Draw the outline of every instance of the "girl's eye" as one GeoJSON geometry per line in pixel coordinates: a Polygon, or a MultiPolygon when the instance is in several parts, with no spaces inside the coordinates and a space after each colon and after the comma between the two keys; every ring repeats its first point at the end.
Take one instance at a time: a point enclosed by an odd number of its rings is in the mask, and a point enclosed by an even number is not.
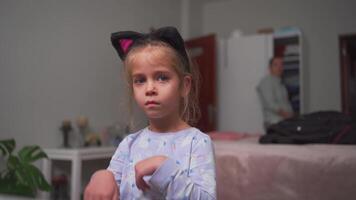
{"type": "Polygon", "coordinates": [[[145,78],[143,77],[137,77],[133,79],[133,83],[136,84],[143,84],[145,82],[145,78]]]}
{"type": "Polygon", "coordinates": [[[157,80],[161,82],[165,82],[169,80],[169,77],[167,75],[161,74],[157,76],[157,80]]]}

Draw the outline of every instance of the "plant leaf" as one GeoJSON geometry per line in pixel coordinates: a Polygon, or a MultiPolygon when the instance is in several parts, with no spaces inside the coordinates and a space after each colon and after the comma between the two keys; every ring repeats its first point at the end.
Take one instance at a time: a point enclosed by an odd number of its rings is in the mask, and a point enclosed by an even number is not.
{"type": "Polygon", "coordinates": [[[16,156],[12,155],[10,155],[7,162],[7,167],[9,170],[10,171],[16,171],[16,167],[17,169],[20,164],[20,163],[19,159],[16,156]]]}
{"type": "Polygon", "coordinates": [[[50,191],[52,188],[48,182],[45,179],[41,171],[35,166],[30,163],[43,158],[47,158],[47,156],[43,150],[38,146],[26,146],[21,149],[18,153],[18,155],[12,155],[12,151],[14,150],[15,146],[15,140],[5,140],[1,142],[1,154],[3,154],[8,158],[5,159],[7,168],[0,172],[0,194],[2,190],[6,193],[23,195],[30,196],[34,197],[38,190],[50,191]]]}
{"type": "Polygon", "coordinates": [[[7,156],[11,154],[15,148],[16,144],[14,139],[8,139],[6,140],[0,140],[0,152],[5,156],[7,156]]]}
{"type": "Polygon", "coordinates": [[[43,151],[42,150],[39,146],[35,145],[33,146],[26,146],[21,149],[18,153],[19,157],[22,162],[31,163],[35,161],[43,158],[47,158],[47,156],[45,152],[43,151]]]}
{"type": "Polygon", "coordinates": [[[37,188],[44,191],[50,191],[52,188],[46,180],[43,175],[41,171],[36,167],[30,164],[29,164],[25,166],[26,170],[30,175],[33,183],[36,187],[37,188]]]}
{"type": "Polygon", "coordinates": [[[31,188],[28,186],[20,184],[13,180],[16,180],[12,178],[8,179],[0,179],[0,193],[2,193],[14,195],[18,195],[30,197],[35,197],[35,191],[31,188]]]}
{"type": "Polygon", "coordinates": [[[10,175],[11,174],[14,174],[14,182],[16,183],[30,187],[34,189],[35,187],[34,183],[31,177],[31,174],[28,173],[26,169],[26,163],[22,163],[16,156],[10,154],[7,165],[9,170],[10,175]]]}

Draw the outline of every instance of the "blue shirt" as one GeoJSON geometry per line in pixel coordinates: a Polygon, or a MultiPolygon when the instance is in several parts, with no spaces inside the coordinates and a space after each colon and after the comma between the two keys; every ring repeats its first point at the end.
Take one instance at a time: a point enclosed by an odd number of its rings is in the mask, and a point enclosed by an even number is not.
{"type": "Polygon", "coordinates": [[[209,136],[194,128],[188,128],[177,132],[159,133],[151,131],[146,127],[136,133],[129,135],[120,143],[118,148],[112,158],[108,168],[114,175],[116,181],[120,188],[120,199],[124,200],[129,199],[212,199],[216,199],[215,163],[212,143],[209,136]],[[142,160],[157,155],[164,155],[169,158],[154,172],[152,176],[145,176],[144,179],[151,188],[144,192],[138,189],[136,185],[134,168],[136,163],[142,160]]]}

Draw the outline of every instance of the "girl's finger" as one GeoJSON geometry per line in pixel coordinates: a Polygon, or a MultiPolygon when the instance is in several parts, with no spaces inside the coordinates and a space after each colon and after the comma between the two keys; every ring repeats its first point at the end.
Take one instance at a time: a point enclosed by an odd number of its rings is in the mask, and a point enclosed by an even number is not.
{"type": "Polygon", "coordinates": [[[140,177],[137,177],[136,182],[137,187],[141,190],[144,191],[147,189],[149,189],[149,187],[145,181],[144,181],[142,176],[138,176],[140,177]]]}
{"type": "Polygon", "coordinates": [[[114,195],[113,194],[112,200],[118,200],[119,199],[118,190],[119,189],[116,189],[114,195]]]}
{"type": "Polygon", "coordinates": [[[144,183],[142,183],[142,179],[138,178],[136,182],[137,187],[141,190],[144,191],[145,187],[144,189],[144,183]]]}
{"type": "Polygon", "coordinates": [[[139,178],[140,177],[136,177],[136,185],[138,189],[142,190],[141,184],[139,178]]]}

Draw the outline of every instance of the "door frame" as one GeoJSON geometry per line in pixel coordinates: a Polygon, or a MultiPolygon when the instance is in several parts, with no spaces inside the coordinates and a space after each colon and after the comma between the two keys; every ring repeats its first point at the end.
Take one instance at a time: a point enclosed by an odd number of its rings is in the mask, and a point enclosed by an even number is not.
{"type": "Polygon", "coordinates": [[[349,104],[350,104],[349,100],[348,81],[348,74],[347,74],[349,70],[349,56],[347,53],[347,46],[349,41],[350,43],[350,40],[356,40],[356,33],[351,33],[353,34],[343,34],[339,35],[339,47],[340,67],[340,72],[341,92],[341,96],[342,112],[346,114],[350,114],[349,104]]]}
{"type": "Polygon", "coordinates": [[[196,125],[198,128],[204,132],[208,132],[215,131],[217,126],[216,110],[217,102],[217,66],[217,40],[215,34],[209,34],[203,36],[192,38],[185,41],[185,45],[188,51],[192,51],[190,55],[192,61],[199,72],[200,79],[199,98],[199,104],[202,116],[199,120],[196,125]],[[211,65],[208,70],[212,76],[206,77],[203,75],[208,71],[203,72],[204,67],[199,65],[202,63],[197,63],[195,59],[198,59],[203,52],[198,51],[203,47],[208,49],[205,49],[205,54],[212,55],[209,57],[211,65]],[[204,84],[204,80],[205,81],[209,82],[209,88],[207,88],[207,84],[204,84]],[[198,56],[194,56],[196,50],[198,56]],[[210,95],[206,96],[208,90],[210,95]],[[205,102],[207,104],[204,106],[205,102]],[[205,117],[203,116],[205,112],[205,117]]]}

